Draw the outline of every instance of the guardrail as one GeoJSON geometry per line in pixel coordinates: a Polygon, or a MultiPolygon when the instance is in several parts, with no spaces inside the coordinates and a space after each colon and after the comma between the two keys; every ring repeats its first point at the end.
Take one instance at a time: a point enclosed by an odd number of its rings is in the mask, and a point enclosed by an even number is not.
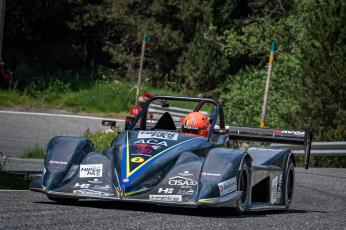
{"type": "Polygon", "coordinates": [[[43,169],[43,160],[41,159],[35,159],[15,158],[8,158],[4,156],[3,155],[0,159],[0,169],[3,171],[11,173],[28,175],[29,174],[38,174],[42,173],[43,169]]]}
{"type": "MultiPolygon", "coordinates": [[[[311,155],[314,156],[346,156],[346,142],[312,142],[311,149],[311,155]]],[[[297,155],[304,155],[304,151],[302,147],[297,145],[277,144],[271,144],[270,147],[276,149],[288,149],[292,150],[293,153],[297,155]]]]}

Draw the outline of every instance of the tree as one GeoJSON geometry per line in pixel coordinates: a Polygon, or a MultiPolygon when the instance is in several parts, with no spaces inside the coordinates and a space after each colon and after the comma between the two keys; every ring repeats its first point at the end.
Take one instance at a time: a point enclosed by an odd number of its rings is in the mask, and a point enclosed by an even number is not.
{"type": "Polygon", "coordinates": [[[322,0],[317,2],[313,1],[305,1],[302,5],[302,9],[306,14],[304,21],[306,28],[306,41],[302,48],[303,54],[301,59],[303,70],[301,77],[303,86],[301,94],[301,107],[300,116],[302,119],[300,125],[307,128],[313,127],[316,133],[316,137],[321,140],[345,140],[346,134],[346,65],[346,48],[345,44],[346,38],[346,30],[345,26],[346,20],[346,4],[344,1],[332,0],[322,0]]]}

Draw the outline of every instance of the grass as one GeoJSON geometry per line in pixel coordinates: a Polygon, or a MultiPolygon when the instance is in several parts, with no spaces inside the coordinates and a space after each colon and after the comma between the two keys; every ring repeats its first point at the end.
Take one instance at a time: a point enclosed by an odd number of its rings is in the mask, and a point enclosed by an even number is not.
{"type": "Polygon", "coordinates": [[[12,90],[0,90],[0,106],[12,106],[23,105],[34,106],[38,106],[39,103],[31,97],[24,94],[17,90],[16,90],[10,89],[12,90]]]}
{"type": "Polygon", "coordinates": [[[106,133],[103,132],[91,133],[88,132],[84,134],[84,136],[93,142],[95,146],[96,151],[101,151],[105,149],[110,146],[111,143],[116,136],[116,132],[106,133]]]}
{"type": "Polygon", "coordinates": [[[28,152],[24,152],[22,157],[25,158],[39,159],[43,159],[45,154],[43,150],[39,148],[35,148],[35,149],[27,151],[28,152]]]}
{"type": "Polygon", "coordinates": [[[0,189],[28,189],[29,187],[29,181],[24,179],[23,177],[5,173],[5,172],[0,171],[0,189]]]}
{"type": "MultiPolygon", "coordinates": [[[[116,80],[109,82],[106,81],[98,82],[88,87],[84,87],[74,91],[69,84],[65,84],[58,80],[51,81],[46,88],[32,84],[28,86],[22,91],[11,89],[13,90],[4,90],[0,91],[0,106],[25,106],[58,109],[67,109],[76,112],[96,113],[109,114],[115,113],[124,116],[129,113],[130,106],[135,105],[136,83],[134,82],[116,81],[116,80]]],[[[156,95],[185,95],[181,92],[175,92],[166,88],[161,88],[159,89],[151,87],[147,84],[143,84],[141,91],[144,92],[150,92],[156,95]]]]}

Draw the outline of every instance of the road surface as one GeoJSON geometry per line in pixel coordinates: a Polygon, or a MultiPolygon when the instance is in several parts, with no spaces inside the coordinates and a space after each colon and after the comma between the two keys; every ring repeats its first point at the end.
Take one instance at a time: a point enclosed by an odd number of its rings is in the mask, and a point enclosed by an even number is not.
{"type": "Polygon", "coordinates": [[[84,200],[72,205],[64,205],[48,200],[44,194],[27,191],[0,191],[0,229],[103,229],[220,229],[318,229],[346,229],[346,169],[311,169],[307,171],[303,169],[296,169],[296,189],[291,207],[288,212],[265,212],[247,213],[239,217],[228,209],[198,209],[178,208],[141,204],[101,201],[90,201],[84,200]]]}
{"type": "MultiPolygon", "coordinates": [[[[36,148],[45,149],[48,142],[52,137],[63,135],[80,136],[88,130],[94,132],[109,129],[101,126],[101,120],[106,118],[84,116],[80,116],[65,114],[37,113],[31,112],[7,111],[0,111],[0,152],[7,156],[14,157],[20,157],[23,153],[23,152],[32,150],[36,148]]],[[[118,125],[124,126],[124,120],[116,120],[118,125]]]]}

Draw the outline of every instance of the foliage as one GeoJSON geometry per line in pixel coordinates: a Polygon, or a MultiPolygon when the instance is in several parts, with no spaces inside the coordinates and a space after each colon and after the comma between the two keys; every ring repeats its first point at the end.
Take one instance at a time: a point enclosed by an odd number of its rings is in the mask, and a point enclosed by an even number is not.
{"type": "MultiPolygon", "coordinates": [[[[135,88],[136,82],[116,81],[99,81],[89,87],[75,91],[70,90],[70,84],[66,84],[58,80],[54,80],[49,83],[47,88],[41,87],[41,85],[33,83],[26,87],[23,92],[14,89],[10,90],[4,90],[0,91],[0,105],[5,106],[18,106],[35,107],[59,109],[71,109],[76,112],[81,112],[111,114],[112,116],[123,117],[124,114],[128,114],[130,107],[135,105],[135,88]]],[[[189,92],[179,91],[172,91],[169,87],[160,89],[151,87],[148,83],[143,83],[142,88],[142,92],[150,92],[156,95],[194,95],[194,91],[190,90],[189,92]]],[[[110,77],[104,77],[107,79],[110,77]]]]}
{"type": "Polygon", "coordinates": [[[154,0],[147,1],[131,0],[126,1],[114,0],[64,0],[60,1],[44,0],[12,0],[7,2],[4,38],[4,48],[5,64],[14,67],[17,59],[18,65],[13,75],[19,81],[18,90],[0,92],[1,105],[28,104],[33,105],[42,104],[49,107],[60,108],[66,107],[81,111],[96,112],[106,111],[127,112],[130,105],[134,103],[134,82],[137,76],[143,35],[148,34],[150,38],[145,53],[144,76],[144,91],[151,89],[154,93],[179,94],[220,97],[224,103],[228,122],[249,125],[257,125],[259,119],[270,43],[273,39],[278,43],[269,103],[268,126],[295,128],[314,128],[318,140],[344,140],[346,135],[345,70],[345,2],[334,0],[250,0],[246,1],[234,0],[168,0],[164,1],[154,0]],[[163,84],[169,89],[159,89],[163,84]]]}
{"type": "MultiPolygon", "coordinates": [[[[221,98],[223,103],[226,121],[231,124],[258,126],[259,124],[263,100],[264,88],[266,77],[266,70],[263,68],[259,69],[247,67],[238,74],[230,78],[222,92],[221,98]]],[[[280,56],[280,60],[274,63],[274,70],[272,78],[266,123],[267,127],[295,128],[293,121],[296,114],[299,108],[299,102],[293,97],[299,89],[299,79],[296,77],[300,70],[296,68],[297,59],[289,55],[281,54],[280,56]]]]}
{"type": "Polygon", "coordinates": [[[96,151],[101,151],[109,147],[110,147],[111,144],[113,140],[116,136],[116,133],[112,131],[112,132],[107,133],[99,131],[95,133],[91,133],[88,131],[82,135],[92,141],[92,143],[94,143],[96,151]]]}
{"type": "Polygon", "coordinates": [[[180,63],[177,69],[177,75],[182,76],[187,87],[195,89],[204,90],[208,95],[207,91],[215,89],[219,84],[223,82],[225,74],[229,68],[229,62],[226,56],[220,51],[216,45],[211,43],[202,36],[204,35],[200,33],[195,36],[194,40],[190,43],[180,59],[180,63]]]}
{"type": "Polygon", "coordinates": [[[345,101],[346,95],[346,70],[344,66],[346,47],[344,43],[346,33],[343,25],[346,21],[345,3],[332,0],[326,0],[317,2],[310,0],[304,1],[294,1],[294,7],[287,15],[278,17],[271,15],[267,15],[243,20],[243,26],[228,29],[218,38],[226,43],[222,48],[225,53],[232,58],[243,56],[247,61],[241,62],[246,68],[231,76],[226,87],[224,88],[222,97],[226,106],[226,114],[230,122],[252,125],[257,125],[261,111],[262,98],[265,78],[268,49],[268,42],[272,39],[278,42],[279,46],[273,68],[273,79],[271,85],[269,103],[269,113],[267,117],[267,125],[275,127],[302,128],[310,128],[316,132],[315,140],[343,140],[346,135],[345,127],[346,107],[345,101]]]}
{"type": "Polygon", "coordinates": [[[299,79],[299,75],[301,71],[301,67],[300,63],[301,53],[299,45],[303,39],[304,29],[299,26],[301,24],[297,15],[300,12],[294,11],[288,16],[278,18],[271,15],[267,15],[255,18],[251,16],[247,19],[243,20],[244,25],[226,31],[217,38],[226,43],[221,49],[229,56],[234,59],[241,57],[245,60],[240,67],[240,71],[235,74],[230,76],[226,85],[222,91],[222,101],[224,102],[226,118],[230,123],[257,126],[259,123],[263,99],[264,89],[267,72],[267,66],[269,50],[269,42],[273,39],[280,45],[273,66],[273,72],[271,84],[266,125],[272,127],[278,127],[295,128],[295,116],[299,108],[299,98],[294,97],[301,88],[299,79]]]}
{"type": "Polygon", "coordinates": [[[346,125],[346,59],[346,47],[345,43],[346,39],[346,30],[345,26],[346,18],[346,4],[344,1],[330,0],[324,0],[317,3],[306,1],[302,4],[302,11],[307,13],[304,22],[307,31],[307,35],[305,44],[302,48],[302,61],[303,71],[301,76],[303,89],[300,95],[301,98],[300,103],[300,116],[305,118],[300,124],[304,127],[314,127],[317,138],[323,140],[345,140],[346,134],[345,123],[346,125]]]}
{"type": "Polygon", "coordinates": [[[30,181],[28,180],[26,180],[19,176],[13,175],[0,171],[0,189],[28,189],[29,187],[30,181]]]}
{"type": "Polygon", "coordinates": [[[35,149],[24,152],[22,156],[24,158],[42,159],[44,158],[45,154],[43,150],[39,148],[35,148],[35,149]]]}

